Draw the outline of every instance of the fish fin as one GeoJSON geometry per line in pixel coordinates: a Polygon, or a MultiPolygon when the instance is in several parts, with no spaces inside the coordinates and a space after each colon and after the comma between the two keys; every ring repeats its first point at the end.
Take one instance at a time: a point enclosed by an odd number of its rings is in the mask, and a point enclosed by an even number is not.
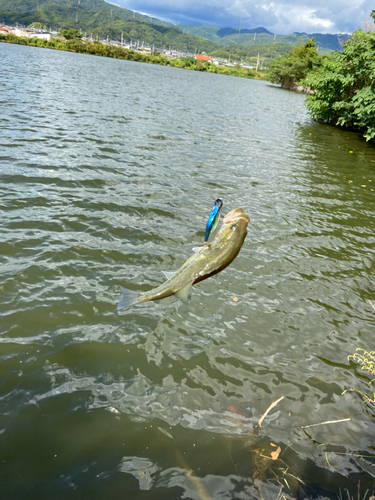
{"type": "Polygon", "coordinates": [[[186,305],[188,304],[188,294],[193,284],[193,282],[191,282],[186,285],[186,286],[175,293],[176,297],[180,300],[186,305]]]}
{"type": "Polygon", "coordinates": [[[118,310],[128,308],[135,304],[137,304],[139,299],[139,295],[138,292],[124,288],[125,287],[120,286],[122,292],[122,296],[120,301],[117,307],[118,310]]]}
{"type": "Polygon", "coordinates": [[[166,277],[168,279],[172,278],[176,273],[175,271],[162,271],[163,273],[166,277]]]}

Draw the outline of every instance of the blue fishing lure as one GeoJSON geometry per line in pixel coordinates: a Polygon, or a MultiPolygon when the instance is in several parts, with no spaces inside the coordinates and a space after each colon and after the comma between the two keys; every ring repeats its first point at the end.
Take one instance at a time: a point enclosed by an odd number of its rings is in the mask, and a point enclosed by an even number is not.
{"type": "Polygon", "coordinates": [[[206,228],[204,243],[206,244],[211,235],[213,234],[216,228],[219,221],[222,209],[223,203],[222,198],[221,200],[220,198],[216,200],[209,216],[206,228]]]}

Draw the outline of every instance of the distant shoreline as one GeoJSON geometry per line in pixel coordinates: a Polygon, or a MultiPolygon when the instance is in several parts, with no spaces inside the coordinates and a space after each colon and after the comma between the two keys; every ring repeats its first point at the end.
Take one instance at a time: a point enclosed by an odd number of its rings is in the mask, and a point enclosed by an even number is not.
{"type": "Polygon", "coordinates": [[[267,80],[265,71],[256,71],[250,68],[217,66],[211,63],[196,60],[192,57],[176,59],[169,59],[159,54],[143,54],[130,49],[117,46],[113,46],[97,42],[83,41],[79,39],[67,40],[60,38],[52,38],[49,40],[32,37],[19,37],[12,34],[0,35],[0,42],[38,47],[99,56],[147,63],[205,72],[252,79],[267,80]]]}

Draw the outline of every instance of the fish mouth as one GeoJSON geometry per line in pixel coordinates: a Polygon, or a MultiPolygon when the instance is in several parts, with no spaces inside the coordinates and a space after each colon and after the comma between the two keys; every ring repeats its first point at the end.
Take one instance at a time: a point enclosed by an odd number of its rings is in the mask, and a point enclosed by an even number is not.
{"type": "Polygon", "coordinates": [[[242,220],[246,222],[247,225],[250,221],[250,218],[247,216],[242,208],[236,208],[230,212],[224,217],[223,224],[231,224],[238,221],[242,220]]]}

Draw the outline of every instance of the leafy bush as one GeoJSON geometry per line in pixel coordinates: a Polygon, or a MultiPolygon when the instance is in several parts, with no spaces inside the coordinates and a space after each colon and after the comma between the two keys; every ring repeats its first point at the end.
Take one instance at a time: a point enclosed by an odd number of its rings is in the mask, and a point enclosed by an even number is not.
{"type": "MultiPolygon", "coordinates": [[[[329,123],[362,132],[366,140],[373,140],[375,136],[375,32],[365,32],[361,30],[354,31],[353,37],[344,44],[344,53],[336,52],[329,57],[323,60],[321,67],[312,72],[307,76],[306,83],[315,93],[307,97],[306,104],[312,116],[315,120],[329,123]]],[[[375,10],[371,15],[375,18],[375,10]]]]}
{"type": "Polygon", "coordinates": [[[62,29],[59,34],[68,40],[82,38],[83,35],[81,34],[79,30],[75,29],[62,29]]]}

